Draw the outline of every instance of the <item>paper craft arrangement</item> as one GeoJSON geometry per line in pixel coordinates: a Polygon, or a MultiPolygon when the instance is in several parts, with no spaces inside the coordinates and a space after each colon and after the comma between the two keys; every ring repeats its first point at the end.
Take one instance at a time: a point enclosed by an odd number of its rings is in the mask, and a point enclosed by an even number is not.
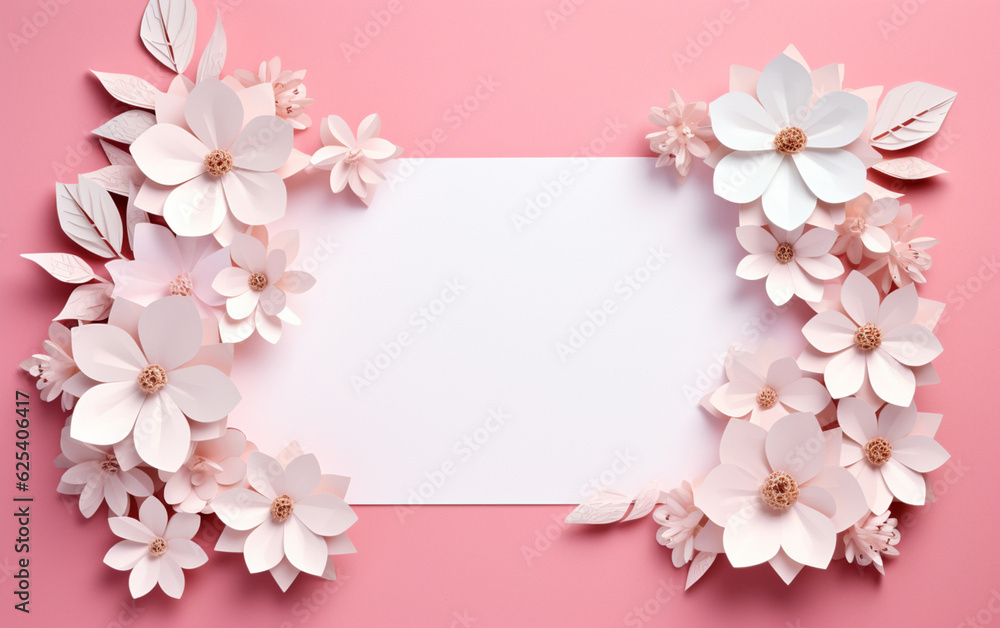
{"type": "MultiPolygon", "coordinates": [[[[346,533],[358,518],[345,500],[349,478],[322,473],[319,459],[293,442],[273,457],[262,452],[228,421],[244,390],[265,391],[238,376],[270,365],[234,365],[234,346],[256,335],[275,344],[308,308],[315,277],[295,263],[301,249],[295,215],[286,217],[286,178],[326,170],[333,193],[349,188],[367,205],[401,148],[382,138],[378,115],[363,119],[355,132],[336,115],[318,121],[323,147],[310,157],[294,148],[295,134],[313,128],[303,71],[282,70],[278,58],[223,78],[227,38],[220,19],[199,58],[194,81],[184,74],[194,59],[197,14],[191,0],[151,0],[142,16],[140,36],[152,56],[178,74],[165,91],[129,74],[93,73],[112,96],[133,107],[95,129],[111,165],[56,186],[56,210],[64,233],[89,255],[105,260],[103,274],[71,252],[24,255],[60,281],[76,285],[38,354],[23,362],[47,402],[57,400],[69,415],[61,440],[59,492],[78,496],[82,515],[105,514],[119,542],[107,551],[106,565],[129,573],[129,590],[137,598],[157,587],[179,599],[186,570],[203,567],[209,557],[193,539],[204,516],[217,516],[226,526],[214,550],[242,553],[250,573],[268,572],[285,591],[301,572],[333,580],[335,556],[355,551],[346,533]]],[[[869,167],[899,178],[935,177],[941,170],[916,158],[885,159],[879,154],[918,143],[937,132],[956,94],[914,82],[889,91],[878,105],[882,88],[843,89],[843,68],[833,63],[812,72],[792,47],[759,72],[734,65],[728,93],[710,103],[684,103],[674,91],[668,108],[653,108],[649,119],[661,129],[648,136],[659,166],[672,166],[682,182],[698,159],[714,167],[714,194],[741,205],[737,239],[748,254],[735,271],[741,279],[765,279],[766,296],[777,306],[799,297],[817,312],[801,329],[810,347],[796,358],[775,341],[731,351],[724,365],[728,381],[701,401],[708,413],[728,422],[720,446],[721,464],[702,477],[665,491],[652,481],[636,495],[598,490],[568,517],[568,522],[597,524],[652,516],[677,568],[690,563],[688,585],[700,578],[721,553],[737,568],[768,562],[787,583],[805,566],[825,568],[835,556],[883,570],[883,556],[895,554],[900,535],[889,512],[895,500],[919,506],[932,497],[924,476],[949,458],[934,438],[941,416],[916,409],[915,387],[938,382],[931,363],[942,350],[932,331],[944,306],[918,297],[936,240],[916,235],[922,219],[892,193],[866,180],[869,167]]],[[[581,176],[625,185],[652,160],[624,160],[581,176]]],[[[610,237],[636,238],[628,229],[619,232],[581,199],[581,214],[610,237]]],[[[405,490],[373,488],[364,501],[407,500],[405,490]]],[[[654,307],[672,294],[669,290],[634,307],[654,307]]],[[[641,207],[647,192],[620,192],[641,207]]]]}

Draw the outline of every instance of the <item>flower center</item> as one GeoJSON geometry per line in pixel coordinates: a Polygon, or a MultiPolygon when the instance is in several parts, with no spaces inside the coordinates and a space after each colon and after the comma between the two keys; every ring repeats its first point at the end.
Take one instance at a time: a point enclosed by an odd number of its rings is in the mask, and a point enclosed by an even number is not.
{"type": "Polygon", "coordinates": [[[794,257],[794,250],[791,244],[787,243],[782,243],[777,246],[774,253],[775,257],[780,263],[785,264],[791,262],[794,257]]]}
{"type": "Polygon", "coordinates": [[[763,409],[769,409],[775,405],[777,401],[777,394],[775,390],[769,386],[765,386],[759,390],[756,396],[756,403],[763,409]]]}
{"type": "Polygon", "coordinates": [[[857,217],[850,226],[850,231],[857,235],[863,234],[866,231],[867,227],[866,221],[863,219],[865,218],[857,217]]]}
{"type": "Polygon", "coordinates": [[[688,125],[684,125],[681,129],[681,134],[688,138],[692,138],[695,134],[693,130],[688,125]]]}
{"type": "Polygon", "coordinates": [[[876,466],[881,466],[891,458],[892,446],[887,440],[881,437],[877,437],[872,439],[864,446],[863,450],[866,457],[870,463],[876,466]]]}
{"type": "Polygon", "coordinates": [[[806,147],[807,137],[805,133],[800,129],[795,127],[786,127],[777,134],[774,139],[774,146],[777,151],[786,154],[795,154],[800,152],[806,147]]]}
{"type": "Polygon", "coordinates": [[[354,163],[358,161],[362,155],[361,149],[357,148],[353,148],[346,154],[345,161],[348,163],[354,163]]]}
{"type": "Polygon", "coordinates": [[[765,504],[776,510],[786,510],[797,502],[800,492],[797,482],[787,473],[783,471],[774,471],[766,478],[761,490],[761,497],[765,504]]]}
{"type": "Polygon", "coordinates": [[[138,377],[139,387],[146,393],[155,393],[162,389],[168,381],[167,372],[163,367],[155,364],[151,364],[142,369],[138,377]]]}
{"type": "Polygon", "coordinates": [[[248,284],[251,290],[258,292],[262,291],[267,287],[268,283],[266,276],[258,271],[250,275],[248,279],[248,284]]]}
{"type": "Polygon", "coordinates": [[[174,296],[191,296],[193,289],[192,279],[188,273],[180,273],[169,284],[169,293],[174,296]]]}
{"type": "Polygon", "coordinates": [[[102,470],[108,473],[116,473],[120,470],[120,466],[115,455],[113,454],[107,454],[104,460],[101,464],[102,470]]]}
{"type": "Polygon", "coordinates": [[[276,521],[281,522],[287,520],[294,510],[294,506],[290,497],[286,495],[279,495],[273,502],[271,508],[271,515],[276,521]]]}
{"type": "Polygon", "coordinates": [[[150,553],[154,556],[158,557],[164,555],[167,551],[167,543],[164,539],[160,538],[156,538],[149,544],[148,548],[150,553]]]}
{"type": "Polygon", "coordinates": [[[854,336],[854,340],[857,347],[865,351],[878,348],[882,342],[882,331],[871,323],[867,323],[857,329],[854,336]]]}
{"type": "Polygon", "coordinates": [[[233,157],[227,150],[221,149],[214,149],[205,156],[204,161],[205,166],[208,173],[216,177],[221,176],[231,171],[233,167],[233,157]]]}

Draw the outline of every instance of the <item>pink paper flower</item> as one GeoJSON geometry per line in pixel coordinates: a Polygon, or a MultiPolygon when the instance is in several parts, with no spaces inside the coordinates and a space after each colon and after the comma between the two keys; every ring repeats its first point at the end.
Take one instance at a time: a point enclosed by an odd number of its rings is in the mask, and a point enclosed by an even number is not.
{"type": "Polygon", "coordinates": [[[875,565],[880,574],[885,575],[882,555],[896,556],[900,553],[895,547],[900,539],[900,532],[897,528],[897,519],[889,517],[889,510],[879,515],[868,514],[847,530],[843,535],[844,551],[844,556],[848,563],[855,563],[861,566],[875,565]]]}
{"type": "Polygon", "coordinates": [[[870,510],[877,515],[886,512],[894,498],[911,505],[924,505],[927,493],[927,486],[924,474],[939,468],[950,456],[931,435],[918,428],[918,413],[915,406],[901,407],[889,405],[882,408],[877,418],[871,405],[857,398],[845,398],[838,403],[838,421],[844,435],[841,464],[856,477],[864,492],[870,510]]]}
{"type": "Polygon", "coordinates": [[[160,480],[165,482],[163,496],[166,503],[174,505],[175,511],[193,513],[209,513],[213,512],[209,502],[222,492],[242,485],[246,475],[246,464],[242,457],[248,450],[248,443],[243,433],[230,427],[221,438],[199,442],[186,462],[175,472],[159,471],[160,480]]]}
{"type": "Polygon", "coordinates": [[[200,526],[200,515],[179,513],[169,518],[166,509],[160,501],[152,497],[146,499],[140,507],[138,520],[127,517],[116,517],[108,520],[113,533],[123,539],[108,551],[104,559],[105,564],[119,571],[130,571],[129,586],[132,598],[138,598],[148,593],[157,585],[170,597],[181,598],[185,584],[184,569],[194,569],[206,563],[208,559],[201,547],[192,540],[200,526]]]}
{"type": "Polygon", "coordinates": [[[654,510],[653,518],[660,527],[656,535],[658,543],[672,549],[672,564],[678,568],[691,561],[694,555],[696,537],[707,522],[704,513],[694,505],[694,492],[689,482],[685,481],[680,486],[666,493],[664,499],[665,503],[654,510]]]}
{"type": "Polygon", "coordinates": [[[913,283],[926,283],[924,273],[930,269],[932,261],[928,249],[938,244],[938,240],[930,237],[918,237],[917,234],[922,223],[923,215],[912,217],[912,208],[909,204],[899,206],[899,211],[892,224],[887,226],[892,242],[891,249],[887,255],[877,257],[860,271],[866,275],[886,294],[893,286],[904,287],[913,283]]]}
{"type": "Polygon", "coordinates": [[[168,228],[150,223],[142,223],[135,226],[133,251],[135,260],[116,260],[108,262],[106,266],[115,284],[112,297],[126,299],[145,306],[160,298],[171,295],[192,297],[201,315],[217,317],[216,309],[224,303],[225,299],[211,287],[212,280],[224,268],[229,267],[229,251],[223,248],[211,237],[190,238],[174,235],[168,228]]]}
{"type": "Polygon", "coordinates": [[[248,338],[256,329],[265,340],[275,344],[280,338],[283,321],[298,325],[298,318],[288,309],[286,293],[303,293],[314,285],[315,279],[304,271],[288,270],[288,265],[298,253],[298,232],[289,231],[276,234],[268,246],[252,236],[239,234],[233,237],[231,255],[234,266],[223,269],[213,281],[213,288],[226,297],[226,314],[220,322],[220,334],[224,342],[240,342],[248,338]]]}
{"type": "Polygon", "coordinates": [[[82,373],[101,383],[84,393],[78,402],[71,423],[71,436],[82,442],[99,445],[112,445],[132,436],[138,455],[156,469],[176,471],[188,457],[191,440],[191,421],[205,423],[223,420],[241,398],[227,375],[216,368],[203,364],[188,365],[196,356],[202,345],[203,327],[196,307],[190,297],[172,296],[155,301],[144,310],[138,320],[138,342],[125,330],[110,324],[92,324],[75,328],[73,332],[73,350],[82,373]]]}
{"type": "Polygon", "coordinates": [[[129,512],[129,495],[137,497],[149,497],[155,488],[152,479],[140,468],[124,468],[111,448],[91,446],[77,441],[70,436],[70,427],[62,429],[60,441],[62,453],[56,464],[67,469],[60,479],[57,492],[69,495],[79,495],[79,507],[82,514],[88,518],[94,515],[102,503],[107,503],[110,511],[121,517],[129,512]]]}
{"type": "Polygon", "coordinates": [[[786,582],[790,581],[804,565],[825,569],[833,555],[838,533],[856,522],[866,511],[864,496],[854,477],[839,465],[841,436],[838,429],[822,432],[814,414],[796,413],[778,420],[770,431],[746,422],[731,420],[724,431],[720,448],[721,465],[711,471],[695,495],[695,504],[716,524],[724,528],[723,541],[726,555],[735,568],[770,562],[786,582]]]}
{"type": "Polygon", "coordinates": [[[846,214],[845,221],[836,227],[838,237],[832,252],[838,255],[845,254],[850,262],[855,265],[860,264],[864,256],[875,257],[889,253],[891,246],[891,239],[885,228],[894,220],[900,206],[896,198],[886,197],[873,201],[870,195],[864,194],[846,204],[846,214]]]}
{"type": "Polygon", "coordinates": [[[908,406],[912,401],[916,383],[913,368],[928,364],[941,353],[941,345],[928,327],[912,322],[918,313],[918,297],[912,285],[892,292],[881,301],[876,286],[855,270],[845,280],[841,293],[841,303],[846,314],[833,310],[822,311],[803,326],[803,333],[813,348],[829,356],[823,371],[826,385],[834,399],[855,395],[867,381],[876,395],[884,401],[900,406],[908,406]]]}
{"type": "Polygon", "coordinates": [[[235,70],[234,77],[245,87],[251,87],[260,84],[271,84],[274,93],[275,115],[286,120],[296,129],[305,129],[311,125],[311,120],[304,108],[313,103],[313,99],[306,97],[306,87],[303,82],[306,72],[302,70],[294,72],[287,70],[281,70],[280,57],[274,57],[269,61],[262,62],[257,75],[245,70],[235,70]]]}
{"type": "Polygon", "coordinates": [[[36,385],[43,401],[50,402],[61,395],[61,408],[65,411],[72,409],[76,394],[66,389],[67,383],[72,390],[74,382],[81,383],[85,376],[79,375],[79,370],[73,358],[70,330],[59,322],[52,322],[49,327],[49,340],[43,341],[43,349],[46,353],[36,354],[21,362],[20,367],[37,379],[36,385]]]}
{"type": "MultiPolygon", "coordinates": [[[[162,207],[163,216],[171,230],[181,236],[199,236],[213,234],[224,243],[219,231],[230,213],[240,223],[251,225],[265,224],[283,217],[286,205],[286,190],[281,176],[276,171],[284,165],[292,152],[293,130],[288,123],[273,115],[262,115],[249,120],[244,127],[244,107],[236,93],[217,79],[209,78],[197,84],[186,99],[184,113],[188,129],[172,124],[159,122],[144,132],[129,148],[142,173],[158,185],[172,188],[162,207]]],[[[156,213],[155,205],[138,205],[140,209],[156,213]]]]}
{"type": "Polygon", "coordinates": [[[829,252],[836,239],[836,233],[827,229],[812,228],[806,231],[802,226],[790,231],[773,226],[769,230],[755,226],[740,226],[736,231],[740,243],[749,254],[740,263],[736,272],[742,278],[752,280],[767,277],[766,288],[769,298],[777,305],[784,305],[794,295],[806,301],[814,302],[822,300],[824,281],[839,277],[843,272],[843,264],[829,252]]]}
{"type": "Polygon", "coordinates": [[[695,158],[705,159],[710,153],[710,144],[715,140],[708,117],[708,103],[700,102],[685,104],[675,89],[670,91],[670,103],[667,108],[652,107],[647,119],[662,130],[648,134],[645,139],[650,140],[650,149],[659,155],[655,167],[669,166],[673,165],[677,172],[678,180],[683,182],[689,173],[695,158]]]}
{"type": "Polygon", "coordinates": [[[226,526],[216,546],[217,551],[242,552],[250,573],[257,573],[268,570],[285,591],[300,571],[330,579],[334,577],[332,556],[355,551],[345,532],[358,518],[343,499],[347,486],[347,478],[322,475],[316,457],[311,454],[297,456],[284,467],[277,460],[255,450],[249,457],[247,478],[252,489],[234,489],[215,498],[212,505],[216,513],[226,526]]]}
{"type": "Polygon", "coordinates": [[[385,179],[378,165],[400,156],[403,149],[378,136],[380,132],[380,121],[377,114],[371,114],[360,123],[356,139],[344,120],[334,114],[321,120],[321,138],[324,145],[311,158],[312,165],[318,168],[331,170],[330,185],[334,194],[342,191],[347,185],[365,204],[369,206],[377,184],[385,179]]]}

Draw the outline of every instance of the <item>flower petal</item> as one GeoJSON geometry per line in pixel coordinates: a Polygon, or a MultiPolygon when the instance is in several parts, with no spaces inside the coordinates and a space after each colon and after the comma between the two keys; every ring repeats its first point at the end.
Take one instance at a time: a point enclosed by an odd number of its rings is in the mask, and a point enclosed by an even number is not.
{"type": "Polygon", "coordinates": [[[127,571],[133,569],[138,562],[143,558],[149,555],[149,551],[148,542],[139,542],[128,540],[123,540],[111,547],[106,554],[103,562],[112,568],[121,571],[127,571]]]}
{"type": "Polygon", "coordinates": [[[867,507],[865,496],[857,480],[851,472],[839,466],[826,466],[809,482],[808,486],[822,488],[830,494],[836,504],[836,508],[831,520],[835,530],[839,532],[845,530],[856,522],[865,514],[867,507]]]}
{"type": "Polygon", "coordinates": [[[277,170],[287,161],[293,146],[293,129],[289,123],[274,115],[254,117],[242,130],[230,149],[235,167],[260,172],[271,172],[277,170]]]}
{"type": "Polygon", "coordinates": [[[98,385],[85,392],[77,402],[73,411],[73,419],[70,425],[72,438],[87,443],[98,445],[110,445],[120,442],[129,435],[146,397],[140,390],[136,380],[98,385]]]}
{"type": "Polygon", "coordinates": [[[727,200],[737,203],[748,203],[762,196],[786,160],[774,150],[750,152],[735,151],[727,155],[717,164],[713,178],[714,193],[727,200]]]}
{"type": "Polygon", "coordinates": [[[818,198],[830,203],[844,203],[857,197],[864,192],[866,179],[866,169],[863,162],[855,155],[843,149],[807,149],[792,156],[792,161],[811,192],[818,198]]]}
{"type": "Polygon", "coordinates": [[[741,421],[730,421],[727,425],[720,442],[720,460],[723,465],[734,465],[743,469],[760,483],[772,471],[765,455],[765,444],[767,431],[760,427],[741,421]]]}
{"type": "Polygon", "coordinates": [[[789,230],[795,229],[805,223],[813,213],[816,207],[816,194],[807,186],[793,160],[788,158],[781,158],[779,165],[762,195],[763,208],[768,220],[780,227],[789,230]]]}
{"type": "Polygon", "coordinates": [[[774,138],[781,129],[773,118],[769,116],[758,101],[748,94],[736,92],[730,92],[718,98],[710,104],[710,114],[712,121],[712,127],[716,137],[723,145],[731,149],[741,151],[774,150],[774,138]]]}
{"type": "Polygon", "coordinates": [[[178,600],[182,595],[185,583],[185,578],[182,570],[178,564],[167,554],[154,561],[159,564],[159,572],[157,577],[157,581],[161,589],[167,595],[178,600]]]}
{"type": "Polygon", "coordinates": [[[724,530],[723,539],[726,556],[734,567],[743,567],[755,565],[768,561],[778,552],[782,538],[781,532],[783,516],[760,504],[755,510],[749,511],[745,519],[731,520],[724,530]]]}
{"type": "Polygon", "coordinates": [[[881,349],[901,363],[907,366],[922,366],[929,363],[942,353],[943,349],[940,343],[932,332],[922,325],[914,324],[907,324],[883,332],[881,349]]]}
{"type": "Polygon", "coordinates": [[[845,435],[861,445],[865,444],[878,435],[878,425],[874,409],[866,401],[853,397],[848,397],[840,400],[837,407],[837,416],[838,422],[845,435]]]}
{"type": "Polygon", "coordinates": [[[831,398],[825,387],[818,381],[809,377],[802,377],[776,390],[779,403],[795,410],[817,414],[829,405],[831,398]]]}
{"type": "Polygon", "coordinates": [[[129,579],[129,587],[131,595],[135,598],[141,597],[153,589],[157,582],[159,575],[160,561],[156,560],[150,555],[140,560],[132,570],[129,579]]]}
{"type": "Polygon", "coordinates": [[[221,183],[217,178],[204,173],[174,188],[167,197],[164,205],[163,216],[168,225],[178,236],[201,236],[210,234],[222,225],[228,210],[221,183]]]}
{"type": "Polygon", "coordinates": [[[880,467],[883,478],[896,499],[911,505],[921,505],[925,504],[927,491],[925,480],[921,474],[907,467],[895,459],[891,458],[880,467]]]}
{"type": "Polygon", "coordinates": [[[767,433],[765,444],[766,455],[770,468],[774,471],[784,471],[790,474],[801,484],[809,481],[823,468],[826,454],[825,440],[819,423],[814,414],[803,412],[788,415],[778,420],[767,433]]]}
{"type": "Polygon", "coordinates": [[[864,99],[856,95],[838,91],[826,94],[814,102],[802,121],[801,128],[807,136],[807,146],[813,148],[838,148],[846,146],[858,138],[864,129],[868,114],[868,105],[864,99]]]}
{"type": "Polygon", "coordinates": [[[756,478],[741,467],[730,464],[722,464],[710,472],[695,495],[695,505],[700,509],[716,524],[724,527],[739,526],[762,509],[761,492],[762,478],[756,478]]]}
{"type": "Polygon", "coordinates": [[[920,473],[926,473],[937,469],[947,461],[950,456],[944,448],[931,437],[923,435],[910,435],[892,443],[892,458],[911,469],[920,473]]]}
{"type": "Polygon", "coordinates": [[[738,277],[749,280],[757,280],[766,277],[775,267],[778,263],[773,253],[764,253],[762,254],[752,254],[745,257],[741,260],[737,267],[736,273],[738,277]]]}
{"type": "Polygon", "coordinates": [[[857,327],[854,323],[841,313],[835,310],[826,310],[813,317],[804,325],[802,332],[811,345],[825,353],[832,353],[844,350],[854,345],[854,337],[857,327]]]}
{"type": "Polygon", "coordinates": [[[832,558],[836,542],[836,534],[833,524],[827,516],[804,504],[796,503],[782,516],[781,547],[791,559],[802,564],[822,569],[827,567],[832,558]]]}
{"type": "Polygon", "coordinates": [[[195,365],[170,372],[170,379],[162,392],[168,394],[184,414],[192,420],[202,422],[210,422],[219,420],[228,415],[240,400],[241,396],[230,378],[216,368],[205,365],[195,365]]]}
{"type": "Polygon", "coordinates": [[[156,498],[150,498],[143,501],[139,511],[139,519],[149,530],[154,536],[162,538],[165,532],[168,518],[166,510],[162,503],[156,498]]]}
{"type": "Polygon", "coordinates": [[[232,298],[243,294],[249,291],[249,283],[250,272],[243,268],[231,266],[221,270],[212,282],[213,289],[226,297],[232,298]]]}
{"type": "Polygon", "coordinates": [[[304,572],[314,575],[322,575],[327,562],[326,544],[322,537],[318,536],[306,527],[298,518],[293,515],[285,522],[284,547],[284,553],[294,566],[304,572]]]}
{"type": "Polygon", "coordinates": [[[135,341],[127,332],[115,326],[106,324],[94,324],[75,327],[72,332],[74,356],[78,367],[87,376],[100,382],[135,382],[140,370],[148,364],[145,357],[135,341]]]}
{"type": "Polygon", "coordinates": [[[325,118],[320,126],[321,139],[324,145],[340,144],[349,147],[355,147],[355,139],[353,133],[350,128],[343,119],[335,115],[330,115],[325,118]]]}
{"type": "Polygon", "coordinates": [[[285,469],[285,492],[295,503],[313,493],[319,485],[321,472],[318,460],[314,454],[305,454],[296,457],[288,463],[285,469]]]}
{"type": "Polygon", "coordinates": [[[138,335],[148,363],[159,365],[169,372],[193,359],[202,345],[203,330],[199,313],[193,299],[183,296],[170,296],[153,301],[141,314],[138,325],[138,335]]]}
{"type": "Polygon", "coordinates": [[[252,451],[248,458],[248,465],[247,480],[254,489],[272,501],[279,495],[286,494],[286,475],[283,467],[277,460],[259,451],[252,451]]]}
{"type": "Polygon", "coordinates": [[[880,302],[878,290],[873,283],[857,271],[852,271],[845,280],[841,292],[841,302],[847,314],[859,326],[877,321],[878,317],[880,302]]]}
{"type": "Polygon", "coordinates": [[[296,502],[294,513],[310,530],[322,536],[331,536],[342,534],[357,521],[357,516],[351,508],[340,498],[333,495],[323,494],[312,494],[296,502]]]}
{"type": "Polygon", "coordinates": [[[136,163],[144,175],[156,183],[167,186],[179,185],[206,172],[204,160],[210,149],[196,137],[180,127],[170,124],[156,124],[140,135],[131,145],[129,149],[136,163]]]}
{"type": "Polygon", "coordinates": [[[143,543],[147,545],[157,537],[149,528],[136,519],[131,517],[112,517],[107,520],[113,533],[123,539],[140,543],[143,543]]]}
{"type": "Polygon", "coordinates": [[[273,517],[268,517],[247,537],[243,551],[247,567],[251,573],[257,573],[271,569],[279,563],[284,556],[284,537],[285,529],[291,520],[281,523],[277,522],[273,517]]]}
{"type": "Polygon", "coordinates": [[[897,406],[907,406],[912,402],[915,389],[915,378],[913,372],[894,358],[881,348],[867,352],[867,362],[868,378],[875,393],[884,401],[897,406]]]}
{"type": "Polygon", "coordinates": [[[780,128],[789,126],[800,127],[807,113],[812,94],[812,80],[807,69],[783,53],[770,62],[761,73],[756,90],[758,99],[766,111],[780,128]]]}
{"type": "Polygon", "coordinates": [[[161,392],[147,395],[136,422],[133,434],[136,450],[145,462],[158,469],[174,472],[186,461],[191,442],[188,421],[181,410],[168,394],[161,392]]]}
{"type": "MultiPolygon", "coordinates": [[[[187,98],[184,110],[185,120],[192,131],[209,149],[228,149],[236,138],[243,123],[244,108],[236,92],[216,78],[207,78],[196,85],[187,98]]],[[[208,151],[200,156],[203,158],[208,151]]]]}
{"type": "Polygon", "coordinates": [[[211,504],[216,515],[230,528],[240,531],[249,530],[258,526],[271,517],[270,513],[273,497],[267,497],[257,492],[241,488],[237,488],[218,495],[212,500],[211,504]]]}
{"type": "Polygon", "coordinates": [[[866,364],[865,355],[860,351],[854,348],[849,348],[830,358],[824,370],[824,381],[833,399],[839,399],[853,395],[861,389],[866,377],[866,364]]]}
{"type": "Polygon", "coordinates": [[[737,227],[736,232],[737,239],[746,251],[751,254],[765,254],[774,257],[774,253],[779,243],[772,234],[762,227],[750,225],[737,227]]]}
{"type": "MultiPolygon", "coordinates": [[[[172,541],[187,539],[192,539],[198,531],[200,527],[201,519],[199,515],[191,513],[176,513],[170,519],[165,528],[164,537],[172,541]]],[[[171,552],[174,546],[171,543],[171,552]]]]}
{"type": "Polygon", "coordinates": [[[273,172],[257,172],[250,170],[235,169],[221,177],[226,199],[230,210],[237,219],[249,225],[261,225],[280,219],[285,213],[287,201],[287,192],[283,181],[279,175],[273,172]]]}
{"type": "Polygon", "coordinates": [[[196,543],[186,538],[171,538],[169,542],[169,547],[168,551],[171,558],[178,566],[184,569],[193,569],[199,567],[207,562],[208,558],[203,549],[196,543]]]}
{"type": "Polygon", "coordinates": [[[913,433],[916,427],[919,414],[915,405],[911,403],[910,405],[903,407],[891,405],[886,406],[880,411],[877,434],[892,443],[913,433]]]}

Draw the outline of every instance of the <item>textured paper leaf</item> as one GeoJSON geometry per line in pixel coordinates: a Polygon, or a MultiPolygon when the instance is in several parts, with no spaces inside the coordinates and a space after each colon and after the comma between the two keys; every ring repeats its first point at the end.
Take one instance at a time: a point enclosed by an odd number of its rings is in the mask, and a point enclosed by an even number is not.
{"type": "Polygon", "coordinates": [[[110,245],[102,237],[81,204],[77,185],[56,183],[57,211],[60,226],[69,238],[88,251],[98,256],[108,258],[116,256],[110,245]]]}
{"type": "Polygon", "coordinates": [[[70,295],[66,304],[62,310],[53,320],[60,320],[73,319],[90,322],[107,318],[113,301],[111,294],[114,287],[111,283],[95,283],[82,285],[74,289],[70,295]]]}
{"type": "Polygon", "coordinates": [[[93,74],[97,77],[108,92],[115,98],[130,105],[151,110],[155,109],[155,98],[159,91],[147,81],[131,75],[99,72],[91,70],[93,74]]]}
{"type": "Polygon", "coordinates": [[[888,150],[897,150],[914,145],[930,137],[939,130],[957,94],[952,91],[922,82],[913,82],[894,88],[888,92],[877,112],[871,136],[872,144],[877,147],[888,150]]]}
{"type": "Polygon", "coordinates": [[[572,524],[606,524],[620,521],[625,515],[632,503],[632,499],[628,496],[617,491],[603,490],[593,494],[566,517],[565,522],[572,524]]]}
{"type": "Polygon", "coordinates": [[[200,82],[209,77],[217,77],[222,73],[227,51],[227,42],[220,13],[217,18],[213,33],[200,59],[197,71],[196,81],[200,82]]]}
{"type": "Polygon", "coordinates": [[[66,253],[39,253],[37,254],[23,254],[22,257],[36,263],[54,277],[59,280],[68,283],[80,284],[99,278],[93,271],[89,264],[78,256],[66,253]]]}
{"type": "Polygon", "coordinates": [[[144,12],[140,29],[140,36],[147,50],[158,60],[171,70],[181,74],[185,71],[193,56],[197,23],[197,12],[192,0],[150,0],[144,12]]]}
{"type": "Polygon", "coordinates": [[[661,493],[655,481],[646,484],[635,498],[632,510],[624,520],[629,521],[644,517],[650,513],[661,500],[661,493]]]}
{"type": "Polygon", "coordinates": [[[870,181],[866,180],[865,187],[865,192],[871,196],[873,200],[877,200],[881,198],[899,198],[903,196],[903,193],[899,193],[891,191],[870,181]]]}
{"type": "Polygon", "coordinates": [[[126,229],[129,247],[134,251],[134,231],[137,224],[149,222],[148,214],[144,211],[136,207],[134,203],[138,190],[138,186],[130,182],[128,194],[128,199],[125,212],[126,229]]]}
{"type": "Polygon", "coordinates": [[[695,554],[689,567],[685,588],[686,591],[705,574],[714,562],[717,556],[716,552],[706,552],[702,551],[695,554]]]}
{"type": "Polygon", "coordinates": [[[874,165],[873,168],[888,175],[898,179],[913,180],[923,179],[946,173],[948,172],[922,159],[912,156],[889,160],[885,160],[874,165]]]}
{"type": "Polygon", "coordinates": [[[92,131],[95,135],[125,144],[130,144],[146,130],[156,123],[155,114],[139,109],[133,109],[118,115],[92,131]]]}
{"type": "Polygon", "coordinates": [[[112,165],[81,175],[95,182],[109,192],[127,197],[130,183],[136,183],[141,184],[143,176],[139,168],[134,166],[112,165]]]}
{"type": "Polygon", "coordinates": [[[120,165],[124,166],[137,167],[135,160],[129,152],[103,140],[99,140],[103,150],[109,161],[113,165],[120,165]]]}
{"type": "Polygon", "coordinates": [[[120,253],[124,234],[121,215],[114,201],[106,189],[96,182],[84,176],[79,176],[78,181],[78,192],[82,207],[96,227],[99,232],[116,253],[120,253]]]}

